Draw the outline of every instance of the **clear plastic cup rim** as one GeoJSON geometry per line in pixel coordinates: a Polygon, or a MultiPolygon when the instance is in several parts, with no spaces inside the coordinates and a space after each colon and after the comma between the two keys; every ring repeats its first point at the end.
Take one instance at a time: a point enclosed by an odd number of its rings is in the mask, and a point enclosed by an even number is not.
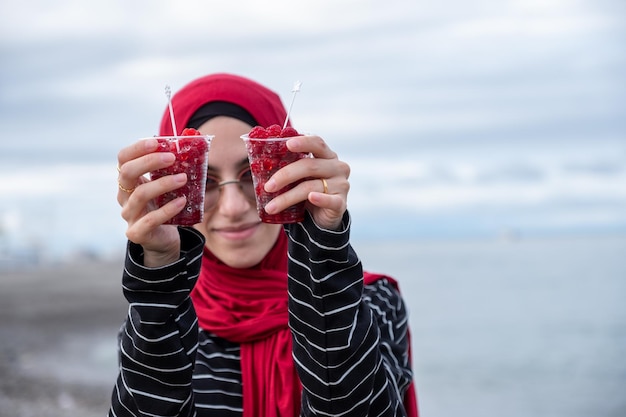
{"type": "Polygon", "coordinates": [[[260,138],[250,138],[248,134],[241,135],[240,138],[245,141],[247,140],[254,141],[261,141],[274,142],[285,141],[295,137],[302,136],[311,136],[311,134],[307,133],[302,133],[296,136],[284,137],[260,138]]]}
{"type": "Polygon", "coordinates": [[[200,135],[170,136],[159,136],[157,135],[149,137],[140,138],[140,140],[158,139],[173,140],[187,138],[204,138],[207,140],[211,140],[216,136],[212,135],[206,135],[202,134],[204,135],[200,135]]]}

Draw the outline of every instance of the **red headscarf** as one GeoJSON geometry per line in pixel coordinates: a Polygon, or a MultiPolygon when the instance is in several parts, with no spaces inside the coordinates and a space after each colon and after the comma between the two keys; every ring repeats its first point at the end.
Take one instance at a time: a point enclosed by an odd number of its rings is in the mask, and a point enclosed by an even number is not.
{"type": "MultiPolygon", "coordinates": [[[[191,295],[201,328],[240,345],[243,388],[243,416],[248,417],[260,415],[267,417],[292,417],[300,414],[301,385],[292,358],[292,339],[288,324],[287,257],[287,236],[282,230],[273,248],[257,266],[246,269],[233,268],[226,265],[205,248],[200,277],[191,295]]],[[[185,127],[196,111],[207,103],[215,101],[229,102],[244,108],[260,125],[283,124],[286,112],[278,95],[260,84],[246,78],[229,74],[213,74],[196,80],[188,84],[172,97],[172,105],[177,126],[185,127]]],[[[405,405],[410,417],[418,416],[414,392],[412,386],[405,399],[405,405]]],[[[165,110],[159,131],[161,135],[172,135],[169,110],[165,110]]],[[[376,281],[382,276],[365,273],[365,284],[376,281]]]]}
{"type": "MultiPolygon", "coordinates": [[[[230,102],[241,107],[253,116],[259,125],[266,127],[272,124],[283,124],[286,117],[286,111],[279,97],[275,92],[252,80],[239,76],[223,73],[218,73],[196,79],[186,85],[172,97],[172,103],[177,130],[181,131],[187,124],[195,112],[206,103],[217,101],[230,102]]],[[[160,135],[169,136],[173,134],[169,111],[167,108],[163,115],[160,125],[160,135]]]]}

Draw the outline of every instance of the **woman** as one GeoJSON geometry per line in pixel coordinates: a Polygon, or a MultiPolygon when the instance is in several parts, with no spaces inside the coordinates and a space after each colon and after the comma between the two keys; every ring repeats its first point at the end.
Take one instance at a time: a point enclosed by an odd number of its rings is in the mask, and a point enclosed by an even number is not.
{"type": "MultiPolygon", "coordinates": [[[[151,203],[155,197],[185,184],[185,174],[146,181],[144,174],[173,164],[173,154],[155,153],[156,141],[140,141],[119,151],[119,201],[127,227],[128,246],[123,277],[123,291],[129,303],[128,315],[120,334],[120,372],[113,394],[109,416],[294,416],[298,415],[387,416],[417,416],[410,363],[407,313],[393,278],[364,273],[359,260],[349,244],[350,217],[347,208],[349,167],[318,136],[302,136],[289,139],[289,149],[314,155],[281,169],[265,186],[269,192],[306,177],[297,187],[272,201],[265,209],[271,214],[300,201],[308,201],[305,221],[284,226],[259,222],[245,147],[240,137],[256,125],[283,124],[287,114],[277,94],[251,80],[228,74],[214,74],[192,81],[172,98],[176,124],[214,135],[209,154],[208,182],[216,187],[206,193],[204,221],[190,228],[162,224],[184,208],[184,197],[155,210],[151,203]]],[[[168,110],[161,120],[160,135],[173,134],[168,110]]]]}

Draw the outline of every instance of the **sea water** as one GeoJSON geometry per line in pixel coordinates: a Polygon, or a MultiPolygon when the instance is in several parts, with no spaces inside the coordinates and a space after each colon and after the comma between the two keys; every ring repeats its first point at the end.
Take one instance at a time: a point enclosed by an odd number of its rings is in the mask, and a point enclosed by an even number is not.
{"type": "Polygon", "coordinates": [[[626,416],[626,237],[583,238],[445,241],[437,242],[372,242],[354,243],[367,270],[388,273],[398,279],[410,311],[413,344],[413,359],[420,409],[425,417],[471,416],[544,417],[626,416]]]}

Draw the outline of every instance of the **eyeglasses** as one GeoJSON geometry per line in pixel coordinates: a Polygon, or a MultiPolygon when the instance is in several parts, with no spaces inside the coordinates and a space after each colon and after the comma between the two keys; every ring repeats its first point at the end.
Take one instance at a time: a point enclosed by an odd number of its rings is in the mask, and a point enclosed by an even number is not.
{"type": "Polygon", "coordinates": [[[220,179],[211,175],[207,175],[207,180],[205,192],[205,201],[204,210],[207,211],[215,207],[219,201],[221,188],[226,185],[231,184],[238,184],[241,191],[246,198],[252,201],[255,201],[255,191],[251,172],[250,168],[246,168],[238,174],[237,179],[220,181],[220,179]]]}

